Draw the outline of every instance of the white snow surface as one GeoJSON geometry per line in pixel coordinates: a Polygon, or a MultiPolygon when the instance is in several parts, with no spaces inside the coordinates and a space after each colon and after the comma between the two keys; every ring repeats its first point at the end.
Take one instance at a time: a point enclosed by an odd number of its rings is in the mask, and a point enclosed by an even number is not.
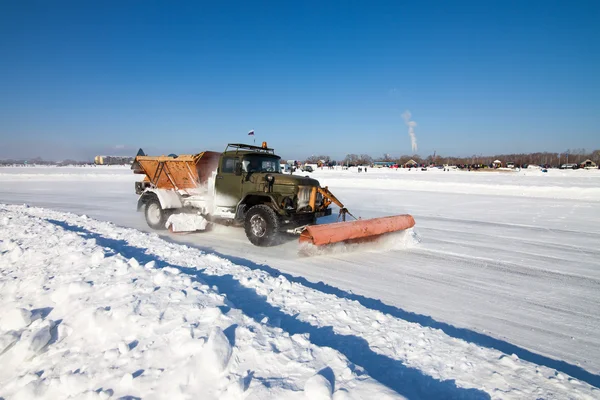
{"type": "Polygon", "coordinates": [[[116,227],[85,218],[17,206],[0,208],[0,396],[9,399],[110,398],[221,398],[236,399],[273,397],[295,399],[314,398],[309,392],[326,392],[329,398],[398,398],[397,394],[374,380],[332,348],[312,345],[306,333],[291,334],[272,324],[267,324],[247,316],[213,286],[209,286],[202,278],[204,268],[228,268],[228,262],[179,245],[172,245],[155,236],[116,227]],[[179,260],[187,255],[192,257],[191,263],[167,264],[166,259],[179,260]],[[111,233],[104,236],[85,229],[93,226],[111,233]],[[85,225],[65,225],[82,220],[85,225]],[[162,256],[151,252],[153,245],[162,256]]]}
{"type": "Polygon", "coordinates": [[[200,215],[190,214],[176,214],[178,213],[170,215],[165,224],[166,228],[174,232],[186,232],[201,231],[206,229],[208,222],[204,217],[200,215]]]}
{"type": "Polygon", "coordinates": [[[421,170],[320,170],[310,174],[332,190],[354,214],[365,218],[411,212],[417,223],[415,229],[367,246],[340,246],[312,251],[312,257],[302,257],[293,238],[273,248],[257,248],[248,243],[241,229],[218,227],[209,232],[187,235],[149,233],[141,213],[135,213],[134,175],[126,168],[0,168],[0,203],[17,204],[0,206],[0,309],[0,398],[30,397],[137,396],[144,398],[184,397],[198,392],[217,398],[380,398],[398,396],[414,398],[600,398],[600,368],[600,171],[558,171],[480,172],[421,170]],[[311,359],[303,358],[304,350],[284,351],[279,339],[303,338],[298,347],[310,349],[311,359]],[[190,365],[170,347],[185,346],[200,341],[198,353],[189,350],[190,365]],[[205,308],[213,310],[215,320],[199,318],[205,308]],[[260,333],[255,336],[238,334],[241,328],[260,333]],[[266,336],[274,339],[270,342],[250,340],[266,336]],[[120,357],[104,357],[113,348],[120,357]]]}

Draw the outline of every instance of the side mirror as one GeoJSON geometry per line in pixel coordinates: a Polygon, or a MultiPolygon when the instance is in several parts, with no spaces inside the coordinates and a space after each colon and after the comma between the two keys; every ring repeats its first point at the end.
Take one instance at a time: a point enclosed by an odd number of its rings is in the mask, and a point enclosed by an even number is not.
{"type": "Polygon", "coordinates": [[[235,175],[239,175],[238,176],[242,175],[242,164],[240,163],[236,163],[235,168],[235,175]]]}

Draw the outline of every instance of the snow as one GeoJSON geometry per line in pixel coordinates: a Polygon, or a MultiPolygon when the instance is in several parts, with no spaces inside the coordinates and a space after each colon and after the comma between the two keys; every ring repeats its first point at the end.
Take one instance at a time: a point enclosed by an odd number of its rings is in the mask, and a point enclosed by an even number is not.
{"type": "Polygon", "coordinates": [[[320,170],[310,174],[332,190],[354,214],[364,218],[410,212],[416,219],[415,229],[367,246],[340,246],[311,253],[312,257],[301,256],[293,238],[274,248],[257,248],[248,243],[241,229],[219,227],[196,235],[157,235],[146,228],[142,213],[136,213],[133,183],[137,178],[128,169],[76,168],[0,168],[0,203],[17,204],[0,207],[0,353],[0,365],[15,366],[0,369],[0,395],[6,398],[81,395],[154,398],[181,397],[202,392],[204,398],[378,398],[400,396],[412,398],[598,398],[600,381],[600,322],[597,313],[600,303],[600,256],[597,245],[600,234],[600,175],[598,170],[566,171],[473,172],[432,170],[320,170]]]}
{"type": "Polygon", "coordinates": [[[170,229],[174,232],[199,231],[205,230],[207,226],[208,222],[205,218],[200,215],[188,214],[171,214],[165,224],[167,229],[171,228],[170,229]]]}
{"type": "MultiPolygon", "coordinates": [[[[30,399],[133,397],[146,398],[261,398],[266,394],[279,398],[304,399],[303,387],[314,390],[314,377],[325,368],[331,368],[336,390],[361,398],[368,398],[374,394],[383,398],[400,397],[352,365],[343,355],[331,349],[318,347],[302,336],[289,334],[276,327],[258,322],[246,315],[229,300],[201,279],[202,273],[167,265],[159,258],[148,254],[143,248],[135,249],[122,239],[103,238],[63,223],[34,216],[40,210],[17,207],[0,207],[0,263],[1,267],[0,308],[3,312],[0,321],[0,397],[30,399]],[[23,250],[20,257],[12,258],[15,247],[23,250]],[[138,258],[125,256],[129,252],[138,258]]],[[[131,230],[120,232],[150,243],[163,240],[131,230]]],[[[205,256],[199,267],[220,263],[205,256]]],[[[76,219],[96,225],[95,221],[80,217],[76,219]]],[[[171,249],[164,241],[162,249],[171,249]]],[[[332,383],[328,381],[331,396],[332,383]]]]}

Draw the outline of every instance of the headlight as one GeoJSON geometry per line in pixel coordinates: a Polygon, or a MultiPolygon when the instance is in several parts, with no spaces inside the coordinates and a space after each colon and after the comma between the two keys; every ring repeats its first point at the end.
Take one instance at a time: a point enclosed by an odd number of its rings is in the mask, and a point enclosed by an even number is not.
{"type": "Polygon", "coordinates": [[[266,182],[269,182],[267,183],[272,184],[274,181],[274,176],[270,174],[267,174],[265,177],[266,182]]]}
{"type": "Polygon", "coordinates": [[[323,203],[323,195],[321,193],[317,193],[316,201],[316,205],[319,206],[323,203]]]}
{"type": "Polygon", "coordinates": [[[285,197],[282,201],[282,205],[284,209],[289,210],[293,210],[294,208],[294,204],[293,200],[289,197],[285,197]]]}

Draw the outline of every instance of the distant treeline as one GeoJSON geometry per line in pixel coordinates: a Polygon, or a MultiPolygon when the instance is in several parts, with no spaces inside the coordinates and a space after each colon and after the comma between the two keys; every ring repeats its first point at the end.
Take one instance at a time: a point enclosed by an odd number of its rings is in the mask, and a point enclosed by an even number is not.
{"type": "Polygon", "coordinates": [[[14,165],[19,166],[35,165],[58,166],[82,166],[105,165],[127,165],[133,162],[134,157],[103,156],[97,156],[94,161],[80,161],[69,159],[58,161],[51,161],[45,160],[40,157],[38,157],[31,159],[12,159],[0,160],[0,166],[10,166],[14,165]]]}
{"type": "Polygon", "coordinates": [[[312,156],[306,159],[306,163],[317,164],[323,161],[327,164],[369,165],[376,161],[389,162],[394,162],[399,165],[403,165],[412,160],[419,164],[433,164],[440,165],[444,164],[455,165],[490,165],[497,160],[501,161],[502,165],[513,162],[515,166],[536,165],[554,167],[559,167],[563,164],[579,164],[589,159],[600,165],[600,150],[595,150],[589,153],[583,149],[576,149],[561,153],[542,152],[530,153],[498,154],[494,155],[474,155],[466,157],[458,157],[434,154],[422,158],[419,154],[409,155],[404,155],[397,157],[386,154],[380,157],[374,158],[366,154],[349,154],[342,160],[336,160],[326,155],[312,156]]]}
{"type": "MultiPolygon", "coordinates": [[[[348,154],[343,160],[336,160],[327,155],[310,156],[304,162],[311,164],[318,164],[323,162],[327,165],[370,165],[374,162],[380,161],[385,162],[394,162],[401,166],[412,160],[418,164],[428,165],[432,164],[439,165],[445,164],[454,165],[485,165],[490,166],[494,161],[499,160],[503,166],[512,162],[515,166],[534,165],[553,167],[559,167],[563,164],[579,164],[589,159],[600,165],[600,150],[588,152],[583,149],[576,149],[561,153],[542,152],[487,155],[474,155],[466,157],[459,157],[440,155],[436,154],[423,157],[417,154],[397,157],[386,154],[375,158],[365,154],[348,154]]],[[[95,165],[90,161],[78,161],[69,159],[60,161],[48,161],[39,157],[31,159],[14,159],[0,160],[0,166],[15,165],[53,165],[57,166],[76,165],[95,165]]],[[[110,157],[105,157],[107,162],[113,159],[120,164],[131,163],[132,157],[110,157]]]]}
{"type": "Polygon", "coordinates": [[[10,166],[15,165],[19,166],[34,165],[61,166],[74,165],[93,165],[93,162],[87,161],[78,161],[69,159],[60,161],[48,161],[38,157],[31,159],[10,159],[0,160],[0,166],[10,166]]]}

